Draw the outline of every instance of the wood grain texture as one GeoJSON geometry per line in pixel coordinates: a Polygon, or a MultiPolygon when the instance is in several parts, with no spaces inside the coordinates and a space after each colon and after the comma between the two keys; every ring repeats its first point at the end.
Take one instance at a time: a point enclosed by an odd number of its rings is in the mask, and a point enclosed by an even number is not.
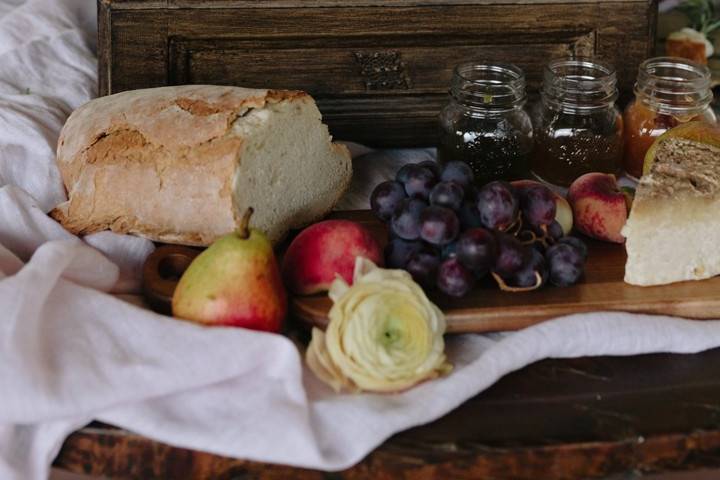
{"type": "Polygon", "coordinates": [[[655,0],[569,1],[513,1],[467,0],[442,2],[430,0],[395,0],[391,2],[334,0],[278,0],[274,1],[100,0],[100,61],[100,90],[102,94],[169,84],[202,83],[308,90],[316,99],[335,138],[379,146],[432,146],[435,142],[438,112],[446,100],[453,66],[465,60],[484,60],[516,63],[526,71],[530,91],[538,90],[542,68],[549,58],[571,54],[600,55],[616,65],[621,89],[629,96],[638,64],[651,53],[657,4],[655,0]],[[364,59],[380,57],[393,59],[369,63],[364,59]]]}
{"type": "Polygon", "coordinates": [[[109,6],[106,2],[99,1],[97,5],[97,17],[98,39],[97,49],[98,61],[98,95],[103,96],[108,94],[107,87],[112,83],[111,72],[112,45],[111,32],[111,18],[109,6]]]}
{"type": "MultiPolygon", "coordinates": [[[[105,0],[98,0],[102,3],[117,9],[150,8],[287,8],[310,7],[314,8],[323,7],[358,7],[419,6],[468,5],[492,5],[513,4],[532,5],[556,3],[563,4],[574,4],[578,0],[258,0],[105,0]]],[[[584,0],[585,3],[600,3],[608,0],[584,0]]],[[[629,2],[646,3],[649,0],[625,0],[629,2]]]]}
{"type": "MultiPolygon", "coordinates": [[[[481,332],[519,329],[552,318],[575,313],[599,311],[621,311],[638,313],[661,314],[698,319],[720,318],[720,277],[696,282],[685,282],[653,287],[638,287],[623,282],[626,257],[623,245],[587,240],[590,251],[584,280],[577,285],[565,288],[547,287],[530,292],[518,293],[501,292],[494,284],[481,285],[464,298],[452,299],[436,292],[430,294],[430,298],[445,312],[449,333],[481,332]]],[[[332,304],[326,295],[295,297],[291,302],[291,310],[294,316],[312,325],[323,328],[327,322],[327,315],[332,304]]],[[[366,225],[384,246],[387,238],[385,227],[368,212],[337,212],[333,217],[353,219],[366,225]]]]}
{"type": "Polygon", "coordinates": [[[340,472],[330,473],[228,458],[166,445],[129,432],[96,423],[68,437],[54,464],[74,472],[130,479],[168,478],[177,479],[384,479],[471,479],[560,480],[602,478],[612,475],[638,474],[719,467],[720,458],[720,348],[694,355],[655,354],[631,357],[601,357],[542,361],[506,376],[495,385],[437,421],[397,434],[354,467],[340,472]]]}

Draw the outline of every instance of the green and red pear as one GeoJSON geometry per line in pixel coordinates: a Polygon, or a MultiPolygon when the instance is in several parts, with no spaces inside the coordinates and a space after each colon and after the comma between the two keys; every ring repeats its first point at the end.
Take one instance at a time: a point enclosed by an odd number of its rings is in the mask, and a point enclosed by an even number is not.
{"type": "Polygon", "coordinates": [[[172,300],[173,316],[209,326],[231,326],[271,332],[280,332],[287,312],[287,298],[271,243],[261,231],[248,227],[252,209],[247,209],[239,229],[218,239],[192,262],[179,281],[172,300]]]}

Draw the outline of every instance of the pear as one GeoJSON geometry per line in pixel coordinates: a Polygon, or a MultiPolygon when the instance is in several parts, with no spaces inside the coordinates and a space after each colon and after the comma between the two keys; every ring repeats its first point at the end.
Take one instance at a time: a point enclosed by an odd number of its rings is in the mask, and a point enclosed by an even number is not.
{"type": "Polygon", "coordinates": [[[287,312],[287,298],[271,243],[261,231],[249,228],[249,222],[253,209],[248,207],[237,231],[221,237],[195,259],[181,277],[172,299],[173,316],[205,325],[220,326],[232,326],[279,333],[287,312]]]}

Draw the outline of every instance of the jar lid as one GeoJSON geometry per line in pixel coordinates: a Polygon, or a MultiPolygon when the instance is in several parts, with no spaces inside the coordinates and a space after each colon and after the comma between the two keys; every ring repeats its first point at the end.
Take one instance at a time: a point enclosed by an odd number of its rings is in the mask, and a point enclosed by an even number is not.
{"type": "Polygon", "coordinates": [[[499,63],[479,63],[464,63],[455,67],[450,93],[457,101],[466,106],[485,110],[502,111],[511,109],[523,104],[526,100],[525,79],[523,71],[515,65],[499,63]]]}

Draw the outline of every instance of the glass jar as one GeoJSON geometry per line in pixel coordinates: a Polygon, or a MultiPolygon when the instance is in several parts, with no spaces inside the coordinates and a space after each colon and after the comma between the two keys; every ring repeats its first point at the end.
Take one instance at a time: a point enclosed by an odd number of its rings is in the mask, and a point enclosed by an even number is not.
{"type": "Polygon", "coordinates": [[[438,159],[441,164],[456,160],[467,163],[474,173],[476,184],[480,185],[496,179],[511,180],[526,177],[528,172],[528,159],[532,146],[532,126],[529,116],[523,108],[526,101],[525,78],[521,69],[511,64],[494,64],[468,63],[457,66],[454,71],[449,102],[440,113],[441,130],[438,148],[438,159]]]}
{"type": "Polygon", "coordinates": [[[711,75],[708,67],[681,58],[665,57],[657,57],[645,61],[640,65],[634,90],[635,98],[626,108],[624,113],[625,135],[625,148],[623,165],[628,175],[637,179],[642,175],[645,154],[656,138],[669,129],[680,124],[693,120],[716,122],[716,117],[710,105],[713,97],[711,86],[711,75]]]}
{"type": "Polygon", "coordinates": [[[531,162],[531,168],[534,175],[543,181],[560,186],[568,186],[578,177],[589,172],[619,173],[622,156],[622,117],[615,103],[618,96],[616,74],[612,67],[590,58],[571,58],[551,61],[544,69],[540,101],[533,110],[535,141],[531,162]]]}

